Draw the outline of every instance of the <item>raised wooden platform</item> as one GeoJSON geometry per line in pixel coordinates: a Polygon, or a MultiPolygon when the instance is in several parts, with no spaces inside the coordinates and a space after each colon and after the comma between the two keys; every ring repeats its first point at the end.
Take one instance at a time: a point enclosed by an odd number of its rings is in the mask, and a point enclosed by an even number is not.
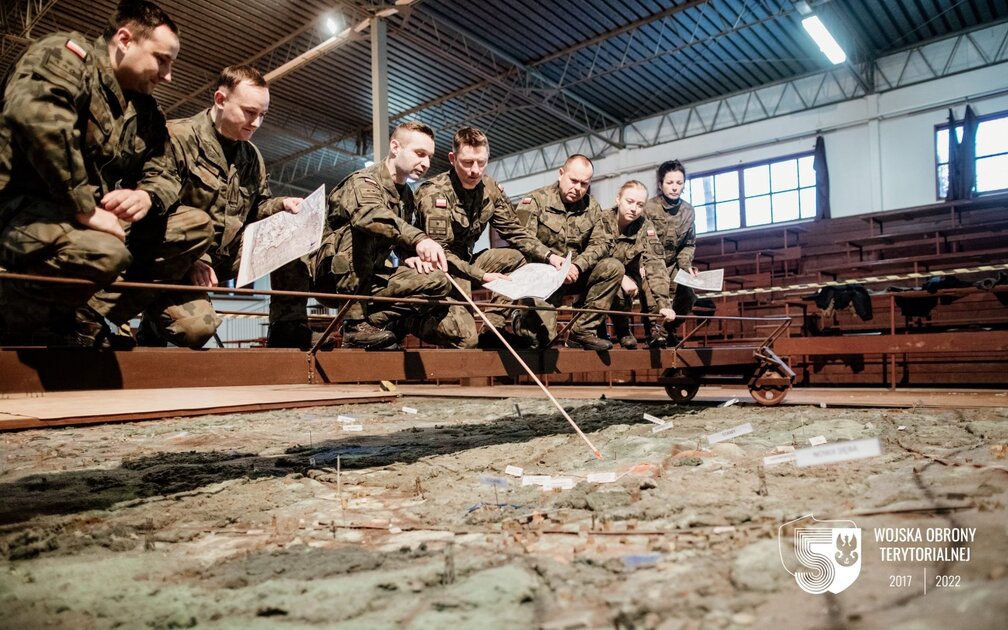
{"type": "Polygon", "coordinates": [[[386,401],[396,398],[396,394],[381,391],[373,385],[287,385],[261,386],[198,387],[165,389],[95,390],[53,392],[26,394],[7,394],[0,398],[0,431],[188,416],[216,413],[248,412],[284,408],[386,401]]]}

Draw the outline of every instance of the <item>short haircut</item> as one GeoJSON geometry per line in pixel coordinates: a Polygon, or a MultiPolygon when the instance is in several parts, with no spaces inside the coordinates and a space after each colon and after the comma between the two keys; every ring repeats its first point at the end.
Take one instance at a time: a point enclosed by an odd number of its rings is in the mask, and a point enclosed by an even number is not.
{"type": "Polygon", "coordinates": [[[141,39],[148,38],[155,29],[163,25],[167,26],[175,35],[179,35],[179,29],[172,19],[156,4],[143,0],[123,0],[118,5],[115,13],[105,30],[103,34],[105,38],[110,40],[120,28],[128,27],[134,38],[141,39]]]}
{"type": "Polygon", "coordinates": [[[564,163],[562,168],[566,169],[575,162],[580,162],[585,164],[593,169],[593,164],[590,158],[582,154],[573,154],[567,158],[567,159],[564,163]]]}
{"type": "Polygon", "coordinates": [[[483,131],[473,127],[465,127],[458,130],[453,137],[453,152],[457,153],[464,146],[468,146],[476,148],[484,146],[489,147],[489,142],[487,137],[483,131]]]}
{"type": "Polygon", "coordinates": [[[618,191],[617,196],[618,197],[622,196],[623,192],[628,189],[636,187],[641,189],[645,191],[645,194],[647,194],[647,188],[641,181],[637,180],[628,180],[622,184],[618,191]]]}
{"type": "Polygon", "coordinates": [[[268,87],[268,83],[260,71],[253,67],[248,65],[234,65],[226,67],[222,70],[216,82],[215,91],[224,88],[231,90],[243,82],[248,82],[257,87],[268,87]]]}
{"type": "Polygon", "coordinates": [[[662,163],[657,170],[657,182],[659,193],[661,190],[662,184],[666,175],[670,172],[674,171],[678,171],[682,173],[684,178],[686,177],[686,168],[678,159],[673,159],[662,163]]]}
{"type": "Polygon", "coordinates": [[[408,121],[398,125],[393,131],[392,138],[401,139],[402,134],[408,131],[413,131],[421,133],[429,137],[433,140],[435,137],[434,133],[431,127],[421,122],[415,121],[408,121]]]}

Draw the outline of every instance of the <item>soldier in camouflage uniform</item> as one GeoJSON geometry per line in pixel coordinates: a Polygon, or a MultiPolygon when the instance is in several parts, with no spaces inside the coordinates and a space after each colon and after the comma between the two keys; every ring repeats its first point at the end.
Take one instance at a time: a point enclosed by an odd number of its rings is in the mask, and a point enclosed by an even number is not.
{"type": "MultiPolygon", "coordinates": [[[[178,28],[160,8],[149,2],[123,2],[103,36],[90,42],[78,33],[54,33],[32,44],[15,66],[6,85],[0,129],[0,265],[15,272],[86,279],[102,286],[112,281],[132,262],[122,226],[146,217],[164,223],[175,194],[156,166],[166,147],[165,120],[151,94],[161,81],[170,81],[172,64],[179,50],[178,28]]],[[[0,314],[0,332],[8,343],[37,343],[87,345],[93,344],[90,314],[84,305],[96,289],[92,286],[62,285],[0,280],[3,308],[0,314]],[[75,311],[85,314],[85,322],[75,321],[75,311]]]]}
{"type": "MultiPolygon", "coordinates": [[[[263,157],[249,140],[262,123],[269,106],[268,84],[258,70],[247,65],[227,67],[219,74],[212,107],[189,118],[170,121],[171,150],[164,170],[180,190],[176,214],[209,214],[212,225],[207,248],[168,281],[210,287],[237,276],[242,237],[246,224],[284,210],[296,212],[301,198],[275,198],[270,194],[263,157]]],[[[125,322],[144,310],[138,341],[143,345],[165,345],[166,341],[182,347],[200,348],[214,335],[221,321],[206,293],[138,292],[99,294],[90,302],[97,311],[115,323],[125,322]]],[[[270,334],[267,342],[272,346],[307,347],[311,340],[305,298],[273,297],[270,302],[270,334]]],[[[306,260],[294,260],[271,274],[273,289],[308,291],[309,275],[306,260]]]]}
{"type": "MultiPolygon", "coordinates": [[[[610,224],[600,206],[588,193],[593,172],[592,162],[582,154],[569,157],[559,172],[559,182],[534,191],[523,197],[517,208],[518,217],[534,235],[556,255],[565,256],[569,251],[572,255],[572,263],[564,285],[549,298],[549,303],[559,307],[565,295],[577,295],[575,306],[608,311],[619,288],[624,272],[623,266],[611,256],[614,239],[610,224]]],[[[540,347],[556,335],[556,311],[541,310],[517,313],[513,324],[516,333],[535,338],[540,347]]],[[[599,338],[595,332],[604,317],[597,314],[585,314],[580,316],[571,328],[566,346],[608,351],[613,346],[609,341],[599,338]]]]}
{"type": "MultiPolygon", "coordinates": [[[[425,182],[416,192],[417,214],[414,223],[444,247],[450,273],[470,296],[472,283],[483,284],[500,278],[524,265],[526,261],[563,263],[563,259],[550,251],[520,224],[510,201],[499,184],[492,178],[484,174],[489,157],[489,143],[483,131],[468,127],[457,131],[453,141],[453,151],[448,155],[452,169],[425,182]],[[515,249],[499,248],[485,250],[474,257],[473,247],[489,223],[515,249]]],[[[497,345],[496,337],[485,334],[479,337],[473,315],[463,306],[451,306],[445,319],[435,323],[436,329],[422,335],[438,345],[461,348],[497,345]]],[[[504,334],[505,318],[501,309],[486,309],[487,319],[504,334]]],[[[494,302],[505,304],[510,302],[501,296],[495,296],[494,302]]]]}
{"type": "MultiPolygon", "coordinates": [[[[665,253],[665,262],[671,280],[679,269],[695,275],[697,271],[693,265],[696,237],[694,208],[680,197],[685,183],[685,167],[677,159],[662,163],[657,170],[657,176],[660,193],[646,202],[644,213],[652,222],[662,242],[665,253]]],[[[673,310],[679,315],[686,315],[690,313],[696,300],[696,295],[690,287],[680,287],[671,281],[670,288],[673,310]]]]}
{"type": "MultiPolygon", "coordinates": [[[[613,304],[614,310],[631,311],[636,297],[647,294],[650,299],[641,301],[651,306],[650,313],[659,315],[667,321],[676,318],[669,297],[669,279],[664,260],[664,252],[661,241],[653,225],[643,212],[647,196],[646,188],[640,181],[630,180],[622,185],[617,195],[617,206],[611,209],[608,217],[616,234],[613,257],[624,265],[625,273],[622,279],[620,290],[613,304]]],[[[637,339],[631,334],[629,317],[621,315],[611,315],[616,337],[623,348],[632,349],[637,347],[637,339]]],[[[647,343],[651,348],[665,347],[666,339],[660,332],[661,328],[654,328],[647,343]]]]}
{"type": "MultiPolygon", "coordinates": [[[[363,294],[384,297],[417,297],[446,298],[451,285],[443,272],[447,270],[444,249],[424,232],[409,223],[416,209],[413,194],[406,181],[424,176],[434,152],[434,133],[428,126],[413,121],[398,126],[391,136],[388,158],[348,176],[329,195],[327,224],[320,247],[312,257],[314,289],[321,292],[363,294]],[[406,258],[394,269],[388,261],[394,246],[406,258]]],[[[374,302],[363,305],[359,301],[348,310],[343,327],[343,347],[391,348],[410,323],[428,320],[441,321],[447,308],[402,303],[374,302]]],[[[338,308],[342,302],[323,300],[324,304],[338,308]]]]}

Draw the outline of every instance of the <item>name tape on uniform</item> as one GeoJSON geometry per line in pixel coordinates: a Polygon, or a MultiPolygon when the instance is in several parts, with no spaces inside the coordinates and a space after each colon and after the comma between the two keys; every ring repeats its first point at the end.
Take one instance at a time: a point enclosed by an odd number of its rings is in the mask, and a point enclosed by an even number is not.
{"type": "Polygon", "coordinates": [[[652,433],[654,434],[674,428],[673,422],[668,422],[661,425],[654,426],[652,429],[652,433]]]}
{"type": "Polygon", "coordinates": [[[810,445],[815,446],[821,445],[827,443],[827,439],[823,435],[820,435],[809,438],[810,445]]]}
{"type": "Polygon", "coordinates": [[[606,472],[601,472],[589,473],[586,480],[590,483],[611,483],[617,481],[617,476],[615,472],[610,471],[606,472]]]}
{"type": "Polygon", "coordinates": [[[708,442],[712,444],[728,440],[741,435],[751,433],[753,430],[751,423],[747,423],[716,433],[712,434],[708,436],[708,442]]]}
{"type": "Polygon", "coordinates": [[[510,476],[519,477],[519,478],[523,476],[523,468],[512,465],[508,465],[505,469],[505,474],[510,476]]]}
{"type": "Polygon", "coordinates": [[[359,424],[342,424],[342,430],[348,432],[359,432],[363,431],[363,425],[359,424]]]}
{"type": "Polygon", "coordinates": [[[341,423],[355,423],[355,418],[351,416],[345,415],[337,415],[337,421],[341,423]]]}
{"type": "Polygon", "coordinates": [[[418,412],[419,411],[415,408],[405,406],[401,408],[403,412],[409,414],[417,414],[418,412]]]}
{"type": "Polygon", "coordinates": [[[798,450],[794,452],[795,464],[800,467],[829,464],[877,456],[881,455],[881,448],[878,438],[863,439],[826,444],[798,450]]]}
{"type": "Polygon", "coordinates": [[[643,413],[643,419],[658,425],[662,425],[665,424],[665,420],[662,419],[647,413],[643,413]]]}

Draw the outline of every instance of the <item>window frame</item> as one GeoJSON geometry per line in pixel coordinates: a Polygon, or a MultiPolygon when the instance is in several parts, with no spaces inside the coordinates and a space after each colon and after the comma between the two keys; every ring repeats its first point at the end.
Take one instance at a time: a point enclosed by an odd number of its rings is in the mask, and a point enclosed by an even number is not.
{"type": "MultiPolygon", "coordinates": [[[[799,214],[798,218],[779,221],[773,221],[773,214],[772,195],[784,192],[794,191],[800,197],[800,191],[810,189],[817,192],[817,183],[807,186],[801,186],[801,172],[799,168],[797,175],[797,188],[774,191],[771,179],[769,191],[764,195],[754,195],[753,197],[769,197],[771,222],[752,225],[746,225],[746,198],[744,170],[752,168],[761,167],[794,160],[797,168],[797,160],[804,158],[814,158],[815,150],[808,150],[774,157],[756,161],[739,164],[731,167],[697,172],[688,174],[684,186],[684,192],[689,191],[692,179],[696,178],[713,177],[727,173],[735,173],[738,180],[739,226],[720,230],[712,229],[705,232],[697,232],[697,236],[728,233],[733,231],[766,228],[812,220],[816,217],[802,217],[799,199],[799,214]]],[[[717,222],[716,206],[720,203],[712,199],[709,203],[701,204],[700,208],[713,204],[715,207],[714,226],[717,222]]],[[[696,210],[698,206],[689,198],[689,202],[696,210]]],[[[721,203],[730,203],[735,200],[729,200],[721,203]]]]}
{"type": "MultiPolygon", "coordinates": [[[[939,162],[939,139],[938,134],[942,131],[947,130],[951,133],[952,126],[947,121],[934,125],[932,137],[933,141],[934,169],[933,167],[936,201],[944,201],[947,195],[941,195],[941,183],[939,170],[943,165],[947,166],[950,162],[939,162]]],[[[981,123],[999,119],[1008,119],[1008,109],[976,117],[978,132],[981,123]]],[[[974,193],[976,197],[1001,194],[1008,192],[1008,184],[1003,188],[974,193]]],[[[974,155],[974,172],[978,159],[1008,155],[1008,151],[981,156],[974,155]]],[[[954,127],[961,128],[963,123],[959,121],[954,127]]]]}

